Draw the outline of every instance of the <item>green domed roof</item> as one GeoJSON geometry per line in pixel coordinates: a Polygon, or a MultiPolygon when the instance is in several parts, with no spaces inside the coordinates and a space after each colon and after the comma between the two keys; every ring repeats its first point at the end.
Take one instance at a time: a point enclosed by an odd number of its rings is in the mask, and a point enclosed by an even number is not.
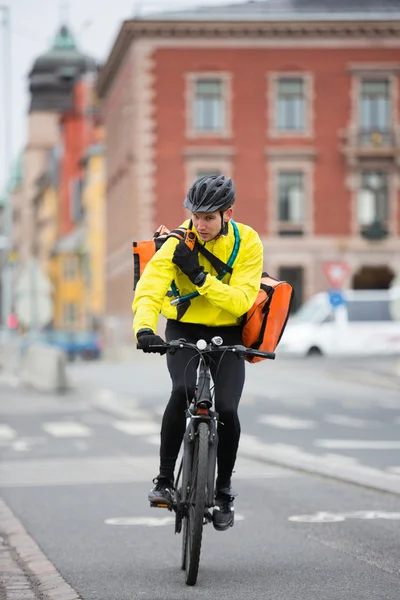
{"type": "Polygon", "coordinates": [[[96,68],[96,63],[94,59],[81,53],[78,48],[74,38],[71,32],[67,26],[63,24],[55,37],[52,46],[48,51],[38,57],[35,62],[31,71],[31,76],[39,72],[51,72],[58,67],[66,65],[73,67],[76,66],[81,69],[87,70],[96,68]]]}
{"type": "Polygon", "coordinates": [[[68,110],[71,106],[71,92],[77,79],[85,72],[92,72],[97,70],[97,65],[95,60],[79,51],[73,35],[67,26],[63,25],[56,35],[50,49],[36,59],[29,75],[31,98],[31,110],[46,111],[59,111],[68,110]]]}

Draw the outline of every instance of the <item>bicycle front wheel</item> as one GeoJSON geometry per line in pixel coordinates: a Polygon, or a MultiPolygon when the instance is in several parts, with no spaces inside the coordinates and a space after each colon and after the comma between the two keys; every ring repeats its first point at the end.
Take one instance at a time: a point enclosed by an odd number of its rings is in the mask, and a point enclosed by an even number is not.
{"type": "Polygon", "coordinates": [[[201,422],[198,427],[196,444],[194,453],[191,480],[188,497],[186,522],[184,528],[186,559],[185,563],[186,573],[186,585],[195,585],[197,578],[199,566],[205,510],[206,506],[207,492],[208,459],[209,443],[209,429],[207,423],[201,422]]]}

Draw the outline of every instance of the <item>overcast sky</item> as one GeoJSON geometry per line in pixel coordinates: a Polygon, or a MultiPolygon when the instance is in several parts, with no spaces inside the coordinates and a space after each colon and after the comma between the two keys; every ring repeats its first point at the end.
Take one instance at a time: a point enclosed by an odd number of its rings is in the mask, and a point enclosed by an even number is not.
{"type": "MultiPolygon", "coordinates": [[[[0,0],[0,5],[5,4],[9,5],[11,10],[11,18],[12,110],[12,152],[14,158],[24,146],[26,139],[26,113],[29,101],[27,76],[36,57],[47,50],[51,44],[54,36],[61,23],[66,18],[75,35],[80,48],[102,62],[106,59],[123,20],[132,17],[135,11],[139,11],[143,15],[151,11],[166,10],[187,7],[240,3],[245,0],[114,0],[103,2],[96,0],[15,0],[0,0]]],[[[2,132],[4,124],[4,95],[3,30],[0,31],[0,193],[3,189],[7,176],[7,172],[2,132]]]]}

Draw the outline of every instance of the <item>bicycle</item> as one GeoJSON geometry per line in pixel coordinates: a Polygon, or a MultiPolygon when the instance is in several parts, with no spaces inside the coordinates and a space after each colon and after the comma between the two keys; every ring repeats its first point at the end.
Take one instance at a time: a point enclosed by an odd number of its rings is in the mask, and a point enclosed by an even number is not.
{"type": "Polygon", "coordinates": [[[158,504],[152,505],[175,511],[175,533],[181,533],[183,525],[181,568],[186,574],[186,584],[192,586],[196,584],[198,574],[203,530],[203,525],[213,521],[213,515],[211,511],[214,507],[215,477],[217,459],[218,439],[217,427],[219,414],[213,409],[213,397],[211,385],[210,353],[236,353],[238,357],[253,356],[274,359],[275,353],[256,350],[240,345],[224,346],[222,337],[216,336],[208,343],[204,340],[200,340],[195,344],[180,340],[175,340],[152,348],[174,353],[182,349],[196,350],[200,358],[195,397],[189,401],[186,413],[187,425],[183,440],[183,453],[174,486],[175,490],[172,504],[158,504]]]}

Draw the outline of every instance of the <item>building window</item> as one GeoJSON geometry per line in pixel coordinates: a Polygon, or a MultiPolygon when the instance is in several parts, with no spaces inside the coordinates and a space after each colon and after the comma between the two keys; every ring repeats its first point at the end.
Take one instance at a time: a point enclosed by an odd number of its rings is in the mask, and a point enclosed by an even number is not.
{"type": "Polygon", "coordinates": [[[358,222],[361,228],[367,228],[376,223],[383,225],[387,223],[388,219],[389,192],[388,177],[388,173],[383,171],[370,170],[366,170],[361,173],[360,187],[358,197],[358,222]]]}
{"type": "Polygon", "coordinates": [[[82,193],[83,191],[83,180],[80,178],[75,178],[70,181],[70,192],[71,196],[70,215],[71,221],[78,222],[82,219],[83,215],[82,193]]]}
{"type": "Polygon", "coordinates": [[[69,281],[74,280],[78,277],[79,273],[77,257],[75,256],[65,256],[63,263],[63,267],[64,279],[69,281]]]}
{"type": "Polygon", "coordinates": [[[277,196],[278,200],[278,230],[280,235],[298,235],[303,233],[304,216],[305,212],[304,199],[304,173],[301,171],[280,171],[278,174],[278,192],[277,196]]]}
{"type": "Polygon", "coordinates": [[[64,304],[64,324],[67,326],[74,326],[77,324],[78,318],[78,305],[75,303],[70,302],[72,303],[68,303],[64,304]]]}
{"type": "Polygon", "coordinates": [[[196,173],[196,178],[194,179],[197,179],[201,177],[210,176],[220,175],[222,174],[220,170],[216,168],[217,169],[199,169],[196,173]]]}
{"type": "Polygon", "coordinates": [[[277,81],[276,121],[276,129],[279,131],[302,131],[306,129],[305,93],[304,87],[304,82],[303,78],[282,78],[277,81]]]}
{"type": "Polygon", "coordinates": [[[389,131],[391,123],[390,85],[388,79],[383,79],[379,80],[362,80],[361,83],[359,105],[359,121],[361,131],[367,134],[374,132],[385,132],[389,131]]]}
{"type": "Polygon", "coordinates": [[[195,131],[200,132],[223,132],[225,125],[225,112],[223,88],[223,83],[221,79],[213,78],[215,79],[198,79],[195,84],[194,111],[193,109],[194,127],[195,131]]]}

